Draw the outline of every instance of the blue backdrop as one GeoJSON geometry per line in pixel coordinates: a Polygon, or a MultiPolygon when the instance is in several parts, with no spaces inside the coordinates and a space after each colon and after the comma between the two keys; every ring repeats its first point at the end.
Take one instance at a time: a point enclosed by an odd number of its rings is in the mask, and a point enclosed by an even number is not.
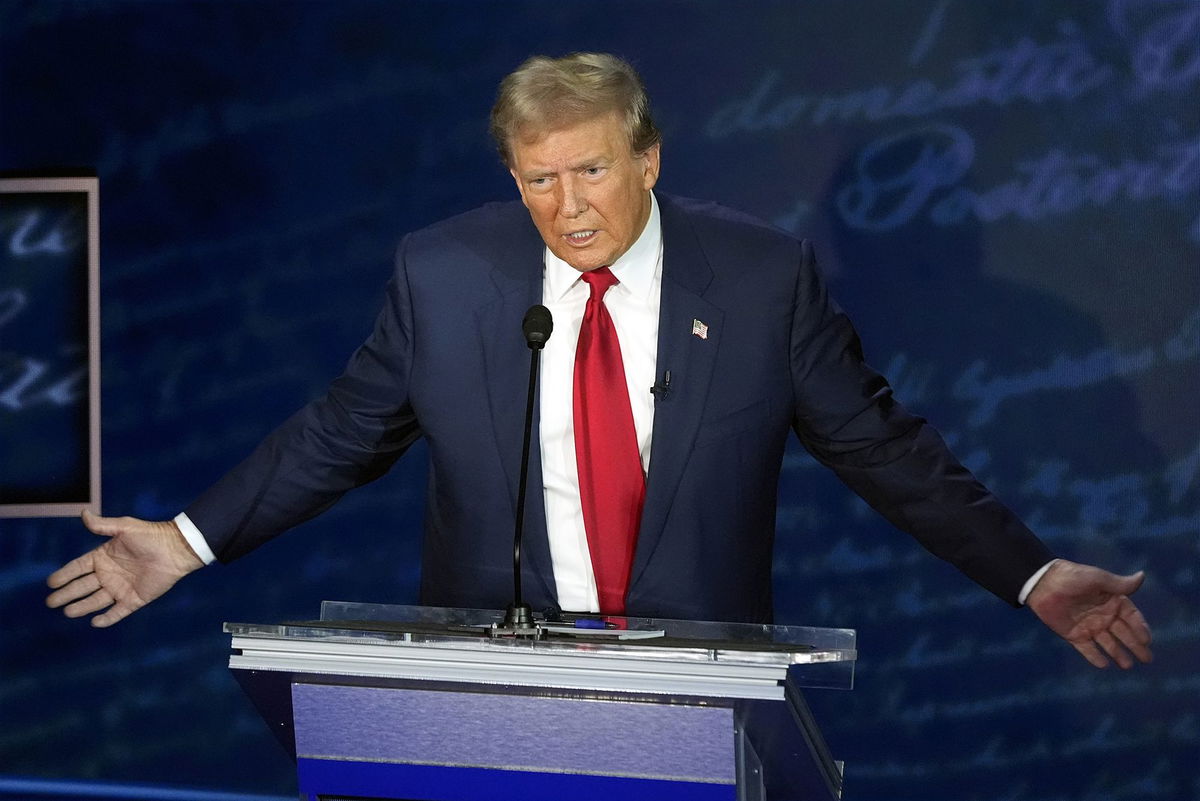
{"type": "MultiPolygon", "coordinates": [[[[878,519],[796,447],[789,452],[782,482],[776,576],[779,621],[858,628],[862,655],[856,690],[810,697],[837,758],[847,760],[847,800],[1082,801],[1200,798],[1200,489],[1200,276],[1200,2],[981,2],[509,2],[0,0],[0,169],[90,168],[101,178],[104,511],[169,518],[332,377],[368,329],[400,234],[515,191],[486,139],[486,117],[497,81],[530,53],[598,49],[624,54],[644,73],[664,135],[662,189],[722,201],[813,239],[834,292],[856,321],[871,361],[949,438],[962,458],[1064,556],[1150,575],[1138,599],[1155,627],[1157,662],[1129,673],[1095,671],[1033,620],[980,590],[878,519]]],[[[425,454],[418,448],[381,481],[348,497],[334,510],[231,566],[206,569],[115,629],[98,632],[43,608],[45,574],[95,543],[75,520],[0,520],[0,775],[293,794],[290,764],[227,673],[221,623],[313,616],[322,597],[398,603],[414,601],[425,454]]],[[[29,321],[9,315],[0,341],[29,321]]],[[[5,470],[34,454],[4,452],[5,470]]]]}

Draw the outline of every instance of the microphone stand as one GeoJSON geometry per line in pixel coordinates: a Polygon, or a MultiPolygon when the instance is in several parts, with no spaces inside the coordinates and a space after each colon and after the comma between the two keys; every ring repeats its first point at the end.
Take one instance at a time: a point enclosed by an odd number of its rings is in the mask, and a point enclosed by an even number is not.
{"type": "Polygon", "coordinates": [[[528,480],[528,465],[531,442],[532,419],[540,352],[540,348],[531,348],[529,385],[516,512],[516,519],[513,550],[514,572],[514,602],[507,607],[504,623],[504,627],[513,629],[515,634],[527,630],[534,631],[532,610],[529,604],[524,603],[522,593],[521,551],[523,536],[524,511],[528,480]]]}
{"type": "Polygon", "coordinates": [[[536,391],[540,352],[552,330],[552,321],[549,310],[540,305],[535,305],[526,312],[523,327],[530,352],[530,367],[522,455],[517,499],[513,554],[514,572],[514,602],[507,607],[502,627],[493,627],[492,636],[507,635],[540,638],[543,630],[535,625],[531,606],[523,601],[522,588],[521,551],[523,536],[525,502],[527,493],[528,473],[534,403],[536,391]]]}

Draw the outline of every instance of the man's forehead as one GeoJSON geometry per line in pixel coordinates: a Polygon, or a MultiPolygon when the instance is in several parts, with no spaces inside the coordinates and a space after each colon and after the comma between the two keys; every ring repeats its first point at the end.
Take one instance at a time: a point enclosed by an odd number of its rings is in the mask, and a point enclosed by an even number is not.
{"type": "Polygon", "coordinates": [[[598,152],[612,150],[619,152],[624,149],[621,145],[629,145],[628,138],[618,115],[614,111],[597,115],[549,124],[527,124],[517,130],[512,143],[514,153],[521,151],[528,155],[547,144],[562,145],[572,144],[578,147],[594,149],[598,152]]]}

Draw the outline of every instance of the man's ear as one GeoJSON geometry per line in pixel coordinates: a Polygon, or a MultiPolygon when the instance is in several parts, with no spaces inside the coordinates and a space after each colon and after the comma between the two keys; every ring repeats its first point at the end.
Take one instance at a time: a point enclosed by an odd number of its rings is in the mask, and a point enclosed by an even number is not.
{"type": "Polygon", "coordinates": [[[641,155],[644,160],[643,184],[644,190],[648,191],[653,188],[657,181],[660,170],[661,143],[656,143],[641,155]]]}
{"type": "Polygon", "coordinates": [[[509,172],[513,178],[522,201],[524,205],[528,208],[528,203],[525,194],[525,187],[523,182],[514,170],[510,168],[509,172]]]}

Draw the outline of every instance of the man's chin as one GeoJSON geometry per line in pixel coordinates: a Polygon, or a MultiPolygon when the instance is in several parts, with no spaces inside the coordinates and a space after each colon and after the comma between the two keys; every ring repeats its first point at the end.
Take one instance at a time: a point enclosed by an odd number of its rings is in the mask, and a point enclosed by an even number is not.
{"type": "Polygon", "coordinates": [[[608,259],[602,254],[598,254],[585,251],[568,251],[556,253],[557,257],[576,270],[582,272],[587,272],[609,264],[616,259],[608,259]]]}

